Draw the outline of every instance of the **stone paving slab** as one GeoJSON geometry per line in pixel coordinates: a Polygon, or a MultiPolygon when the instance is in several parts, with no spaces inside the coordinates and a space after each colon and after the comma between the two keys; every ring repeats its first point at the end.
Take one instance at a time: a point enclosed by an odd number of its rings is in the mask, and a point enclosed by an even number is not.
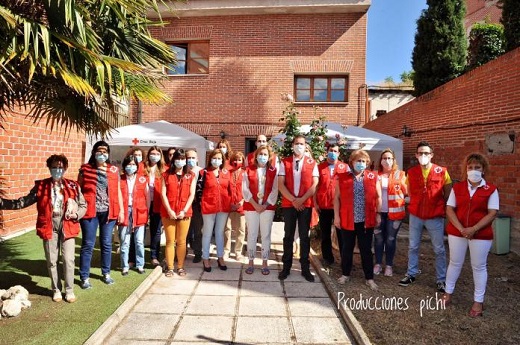
{"type": "Polygon", "coordinates": [[[239,318],[237,323],[236,336],[235,341],[239,343],[245,343],[249,344],[254,343],[274,343],[272,344],[286,343],[291,341],[291,336],[290,325],[288,319],[283,317],[248,317],[244,316],[239,318]]]}
{"type": "Polygon", "coordinates": [[[229,268],[225,271],[218,269],[218,267],[213,267],[211,272],[204,272],[201,277],[201,280],[209,280],[230,281],[234,281],[238,282],[239,281],[241,272],[241,268],[229,268]]]}
{"type": "Polygon", "coordinates": [[[134,309],[134,312],[141,313],[148,313],[152,310],[154,313],[171,314],[178,315],[182,313],[185,308],[188,301],[189,296],[183,295],[168,295],[148,294],[143,297],[141,301],[138,302],[134,309]]]}
{"type": "Polygon", "coordinates": [[[285,301],[283,297],[263,297],[249,296],[245,296],[240,298],[239,305],[239,316],[279,316],[281,317],[286,316],[287,311],[286,308],[285,301]]]}
{"type": "Polygon", "coordinates": [[[186,314],[197,315],[229,315],[231,316],[235,314],[236,304],[236,297],[232,296],[193,296],[185,312],[186,314]]]}
{"type": "Polygon", "coordinates": [[[332,303],[328,297],[324,298],[298,298],[288,298],[288,302],[290,311],[292,317],[298,316],[321,317],[337,318],[338,316],[334,308],[336,307],[332,303]]]}
{"type": "Polygon", "coordinates": [[[313,283],[309,283],[305,281],[306,282],[288,282],[284,283],[286,293],[287,297],[328,297],[328,294],[322,284],[317,281],[313,283]]]}
{"type": "Polygon", "coordinates": [[[176,323],[181,315],[153,313],[140,313],[134,312],[129,314],[127,318],[122,322],[113,334],[113,337],[117,338],[120,340],[130,339],[143,340],[167,340],[172,332],[176,323]]]}
{"type": "Polygon", "coordinates": [[[167,278],[162,274],[153,285],[149,289],[148,293],[157,294],[172,294],[191,295],[199,283],[198,278],[197,280],[181,277],[167,278]]]}
{"type": "Polygon", "coordinates": [[[219,315],[214,316],[184,316],[181,321],[179,326],[174,336],[173,340],[178,341],[185,341],[190,342],[195,341],[205,343],[220,343],[225,344],[230,342],[232,335],[233,317],[219,315]]]}
{"type": "Polygon", "coordinates": [[[329,318],[323,318],[309,317],[292,317],[292,322],[295,331],[297,343],[302,344],[351,344],[351,343],[341,322],[337,317],[329,318]]]}
{"type": "Polygon", "coordinates": [[[201,281],[195,290],[194,294],[199,295],[225,296],[234,296],[238,295],[238,281],[212,281],[206,280],[208,281],[201,281]]]}
{"type": "Polygon", "coordinates": [[[282,286],[279,281],[277,282],[259,282],[243,281],[240,292],[240,296],[255,296],[259,297],[280,296],[284,296],[283,290],[282,286]]]}

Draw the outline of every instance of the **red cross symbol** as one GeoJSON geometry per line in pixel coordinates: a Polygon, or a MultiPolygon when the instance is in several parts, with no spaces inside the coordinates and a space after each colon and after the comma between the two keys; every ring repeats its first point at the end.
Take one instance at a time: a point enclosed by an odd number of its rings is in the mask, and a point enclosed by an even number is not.
{"type": "Polygon", "coordinates": [[[134,146],[138,144],[139,143],[139,139],[135,138],[132,140],[132,142],[134,146]]]}

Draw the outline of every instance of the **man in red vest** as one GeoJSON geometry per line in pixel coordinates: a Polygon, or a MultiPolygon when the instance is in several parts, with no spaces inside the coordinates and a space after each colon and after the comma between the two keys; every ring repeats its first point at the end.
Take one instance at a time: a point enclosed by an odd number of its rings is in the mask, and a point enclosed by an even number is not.
{"type": "Polygon", "coordinates": [[[445,208],[447,199],[451,190],[452,182],[446,168],[430,163],[433,156],[433,147],[423,140],[417,146],[416,158],[420,164],[409,169],[407,178],[410,203],[408,208],[410,216],[409,223],[409,240],[408,269],[405,277],[399,281],[399,286],[407,286],[413,283],[420,272],[419,267],[419,250],[423,227],[426,227],[431,239],[436,258],[435,262],[437,289],[440,293],[445,293],[446,266],[446,258],[444,242],[445,208]]]}
{"type": "Polygon", "coordinates": [[[293,149],[293,155],[282,160],[280,164],[279,176],[278,181],[279,189],[282,195],[282,204],[284,220],[283,257],[282,255],[283,268],[277,277],[281,280],[286,279],[290,273],[293,257],[293,245],[296,223],[298,223],[298,228],[300,239],[300,262],[302,271],[301,274],[308,282],[314,282],[314,277],[309,270],[309,261],[310,241],[308,236],[313,205],[313,197],[318,181],[319,175],[316,162],[311,158],[305,157],[305,137],[302,135],[296,135],[292,141],[293,149]]]}

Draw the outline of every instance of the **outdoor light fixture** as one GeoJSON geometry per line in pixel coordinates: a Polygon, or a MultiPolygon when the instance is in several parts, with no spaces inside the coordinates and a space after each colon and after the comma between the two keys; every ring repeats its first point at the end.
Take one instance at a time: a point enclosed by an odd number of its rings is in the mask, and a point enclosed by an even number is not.
{"type": "Polygon", "coordinates": [[[221,139],[225,139],[227,135],[223,129],[222,131],[221,129],[220,134],[221,139]]]}
{"type": "Polygon", "coordinates": [[[402,135],[406,137],[411,137],[411,136],[413,132],[412,130],[405,125],[403,125],[402,131],[402,135]]]}

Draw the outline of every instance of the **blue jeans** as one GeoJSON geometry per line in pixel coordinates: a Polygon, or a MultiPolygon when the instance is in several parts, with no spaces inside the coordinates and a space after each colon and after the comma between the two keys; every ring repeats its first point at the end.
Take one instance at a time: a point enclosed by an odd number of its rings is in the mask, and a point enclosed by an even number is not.
{"type": "Polygon", "coordinates": [[[445,219],[441,217],[424,220],[410,214],[409,225],[409,243],[408,266],[407,275],[414,277],[419,273],[418,263],[419,259],[419,250],[423,228],[425,226],[430,236],[436,259],[435,258],[435,263],[437,282],[444,282],[446,278],[446,269],[447,269],[445,248],[444,243],[444,229],[445,219]]]}
{"type": "Polygon", "coordinates": [[[209,252],[211,239],[213,231],[215,231],[215,239],[217,250],[217,257],[222,258],[224,255],[224,233],[225,227],[228,217],[228,213],[221,212],[214,214],[202,214],[203,222],[202,247],[202,259],[209,259],[209,252]]]}
{"type": "Polygon", "coordinates": [[[99,237],[100,241],[101,259],[101,273],[104,275],[110,273],[112,250],[112,235],[113,229],[116,223],[116,220],[108,220],[108,211],[105,212],[97,212],[96,217],[85,219],[81,219],[80,222],[82,233],[82,243],[80,251],[80,279],[82,280],[89,279],[93,250],[96,240],[96,235],[98,226],[100,230],[99,237]]]}
{"type": "MultiPolygon", "coordinates": [[[[129,267],[129,250],[131,243],[132,234],[134,234],[135,247],[136,261],[136,266],[139,270],[144,268],[144,225],[133,228],[129,225],[129,226],[119,226],[120,250],[121,262],[121,266],[123,270],[128,271],[129,267]]],[[[128,209],[128,221],[131,225],[133,222],[132,209],[132,205],[128,209]]]]}
{"type": "Polygon", "coordinates": [[[385,213],[381,213],[381,223],[378,229],[374,229],[374,237],[375,241],[374,246],[375,252],[376,264],[382,265],[383,255],[384,251],[386,255],[386,262],[385,260],[387,266],[393,266],[393,260],[395,255],[396,249],[396,242],[397,234],[401,226],[402,222],[401,220],[392,220],[388,218],[388,213],[384,212],[385,213]]]}

